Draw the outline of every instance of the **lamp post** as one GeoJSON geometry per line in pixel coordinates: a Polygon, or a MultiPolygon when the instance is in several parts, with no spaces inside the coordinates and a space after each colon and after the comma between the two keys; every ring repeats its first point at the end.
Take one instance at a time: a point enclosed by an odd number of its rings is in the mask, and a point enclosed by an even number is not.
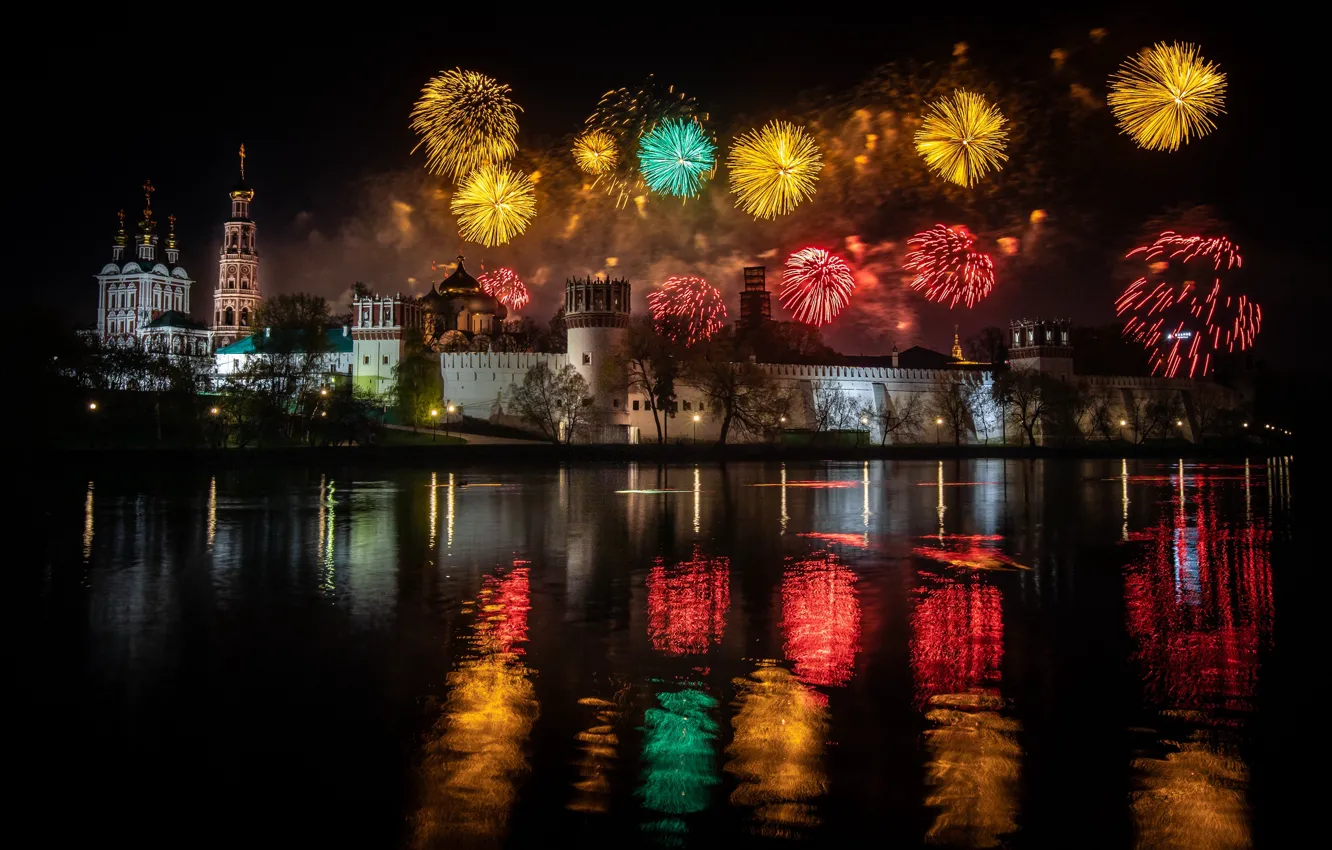
{"type": "Polygon", "coordinates": [[[1126,420],[1122,419],[1119,422],[1121,430],[1121,441],[1125,440],[1124,439],[1124,430],[1123,430],[1126,425],[1126,420]]]}
{"type": "Polygon", "coordinates": [[[436,438],[437,428],[437,417],[439,412],[437,408],[430,408],[429,415],[431,416],[432,430],[432,442],[434,442],[436,438]]]}
{"type": "Polygon", "coordinates": [[[943,419],[939,416],[936,420],[936,445],[939,445],[941,443],[940,432],[940,428],[942,424],[943,419]]]}
{"type": "Polygon", "coordinates": [[[88,407],[91,412],[95,412],[99,407],[96,401],[90,401],[88,407]]]}
{"type": "Polygon", "coordinates": [[[692,416],[693,430],[693,441],[696,445],[697,439],[696,440],[697,431],[697,425],[701,418],[699,414],[695,414],[692,416]]]}
{"type": "MultiPolygon", "coordinates": [[[[868,425],[868,418],[865,416],[860,416],[860,423],[864,426],[868,425]]],[[[857,440],[857,444],[860,445],[860,438],[858,434],[857,440]]]]}
{"type": "MultiPolygon", "coordinates": [[[[447,414],[451,417],[456,412],[456,406],[452,404],[449,404],[446,409],[447,414]]],[[[446,417],[446,426],[445,431],[447,437],[449,434],[450,419],[446,417]]]]}

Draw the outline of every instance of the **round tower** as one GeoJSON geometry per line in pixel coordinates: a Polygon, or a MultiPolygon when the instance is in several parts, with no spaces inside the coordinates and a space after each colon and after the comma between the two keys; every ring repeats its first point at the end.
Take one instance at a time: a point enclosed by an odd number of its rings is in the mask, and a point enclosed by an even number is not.
{"type": "Polygon", "coordinates": [[[624,279],[572,278],[566,282],[565,316],[569,360],[591,387],[597,423],[604,425],[628,425],[627,377],[613,369],[613,355],[624,343],[630,321],[630,283],[624,279]]]}

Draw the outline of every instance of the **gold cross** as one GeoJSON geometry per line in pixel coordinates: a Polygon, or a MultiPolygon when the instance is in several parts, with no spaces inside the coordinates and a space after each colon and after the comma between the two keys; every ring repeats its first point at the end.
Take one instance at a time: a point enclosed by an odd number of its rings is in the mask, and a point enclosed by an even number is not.
{"type": "Polygon", "coordinates": [[[242,143],[239,148],[240,166],[241,177],[244,178],[245,165],[244,161],[246,156],[244,143],[242,143]]]}
{"type": "Polygon", "coordinates": [[[143,189],[145,193],[146,206],[150,209],[151,207],[151,195],[155,190],[151,183],[151,180],[146,180],[143,189]]]}

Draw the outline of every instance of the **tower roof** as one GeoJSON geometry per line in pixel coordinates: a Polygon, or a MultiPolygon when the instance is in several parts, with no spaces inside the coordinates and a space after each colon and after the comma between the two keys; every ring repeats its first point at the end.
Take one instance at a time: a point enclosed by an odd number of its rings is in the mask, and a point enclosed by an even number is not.
{"type": "Polygon", "coordinates": [[[460,254],[457,258],[457,264],[453,273],[443,280],[437,288],[441,294],[468,293],[481,290],[480,282],[467,272],[464,263],[464,257],[460,254]]]}

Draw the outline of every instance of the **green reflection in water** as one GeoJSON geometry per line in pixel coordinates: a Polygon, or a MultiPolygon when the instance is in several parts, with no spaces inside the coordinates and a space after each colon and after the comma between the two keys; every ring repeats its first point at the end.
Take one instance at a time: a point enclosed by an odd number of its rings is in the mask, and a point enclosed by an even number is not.
{"type": "Polygon", "coordinates": [[[709,805],[711,788],[719,782],[713,748],[718,726],[708,712],[717,708],[717,701],[701,691],[690,689],[657,695],[661,708],[650,708],[645,713],[643,760],[645,765],[638,794],[645,808],[668,816],[645,825],[645,829],[672,843],[688,829],[679,816],[703,811],[709,805]]]}

